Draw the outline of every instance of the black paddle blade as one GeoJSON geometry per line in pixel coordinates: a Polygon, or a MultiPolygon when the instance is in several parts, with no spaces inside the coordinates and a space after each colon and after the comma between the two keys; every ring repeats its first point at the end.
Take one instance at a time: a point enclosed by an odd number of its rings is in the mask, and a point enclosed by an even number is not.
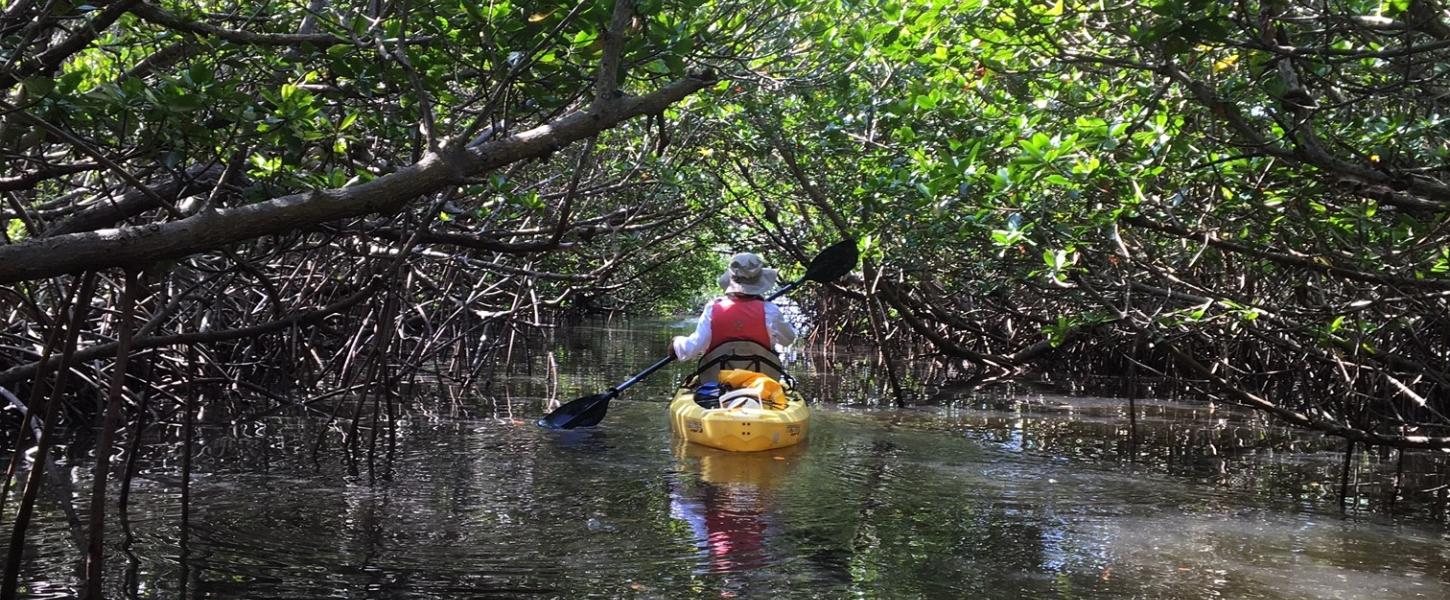
{"type": "Polygon", "coordinates": [[[858,240],[848,239],[834,244],[819,253],[809,266],[802,280],[814,281],[824,283],[833,281],[847,274],[856,267],[859,257],[858,240]]]}
{"type": "Polygon", "coordinates": [[[570,429],[578,427],[590,427],[599,424],[606,414],[608,403],[616,394],[612,391],[583,397],[565,404],[548,414],[540,418],[537,422],[538,426],[555,429],[570,429]]]}

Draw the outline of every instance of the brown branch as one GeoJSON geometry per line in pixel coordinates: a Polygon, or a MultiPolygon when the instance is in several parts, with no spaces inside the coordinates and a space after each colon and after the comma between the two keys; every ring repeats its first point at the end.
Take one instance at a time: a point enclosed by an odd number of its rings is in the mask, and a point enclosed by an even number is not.
{"type": "MultiPolygon", "coordinates": [[[[473,234],[435,231],[424,231],[417,234],[421,243],[428,244],[443,244],[483,251],[510,254],[528,254],[572,248],[574,244],[570,242],[559,242],[546,239],[517,242],[503,242],[473,234]]],[[[366,233],[378,238],[396,241],[404,239],[411,234],[390,228],[377,228],[366,233]]]]}
{"type": "Polygon", "coordinates": [[[122,0],[112,4],[97,12],[96,16],[80,27],[74,33],[52,46],[30,61],[24,61],[13,70],[6,73],[0,73],[0,88],[8,88],[20,80],[32,75],[53,73],[70,57],[83,49],[97,38],[101,32],[107,29],[136,4],[139,0],[122,0]]]}
{"type": "Polygon", "coordinates": [[[1233,385],[1171,343],[1159,344],[1179,361],[1226,393],[1231,397],[1253,408],[1267,412],[1293,425],[1323,432],[1327,434],[1371,445],[1405,448],[1420,448],[1433,449],[1450,447],[1450,437],[1413,436],[1409,435],[1385,435],[1331,422],[1300,412],[1287,409],[1259,396],[1233,385]]]}
{"type": "Polygon", "coordinates": [[[102,591],[104,556],[104,542],[107,483],[115,431],[119,425],[124,386],[131,354],[130,348],[134,326],[133,322],[138,296],[145,292],[137,271],[127,271],[124,276],[120,313],[117,318],[119,337],[117,344],[117,359],[112,370],[96,453],[88,522],[88,541],[85,562],[85,576],[84,597],[88,600],[100,600],[104,597],[102,591]]]}
{"type": "Polygon", "coordinates": [[[594,103],[599,104],[612,98],[618,89],[622,66],[622,56],[625,39],[624,33],[634,13],[633,0],[615,0],[610,23],[603,33],[603,53],[594,88],[594,103]]]}
{"type": "MultiPolygon", "coordinates": [[[[789,171],[810,198],[826,215],[842,235],[849,235],[849,227],[842,216],[832,208],[833,204],[823,191],[818,188],[807,175],[797,160],[794,150],[782,137],[778,127],[761,127],[767,130],[772,146],[780,153],[789,171]]],[[[758,120],[756,125],[761,126],[758,120]]]]}
{"type": "Polygon", "coordinates": [[[143,78],[150,74],[174,65],[188,56],[187,51],[195,45],[184,42],[173,42],[148,56],[121,75],[118,79],[118,83],[133,78],[143,78]]]}
{"type": "Polygon", "coordinates": [[[573,203],[579,182],[583,174],[588,168],[588,162],[592,155],[597,137],[590,137],[581,152],[560,207],[556,224],[553,234],[550,239],[550,243],[558,245],[569,228],[569,220],[573,203]]]}
{"type": "Polygon", "coordinates": [[[170,180],[148,189],[163,201],[158,205],[156,197],[134,188],[126,192],[117,200],[104,199],[98,200],[44,231],[42,235],[46,237],[93,230],[114,225],[153,208],[160,208],[165,204],[170,204],[182,198],[206,191],[218,185],[223,168],[219,165],[193,167],[187,170],[184,176],[174,177],[170,180]]]}
{"type": "MultiPolygon", "coordinates": [[[[1450,211],[1450,185],[1437,179],[1413,173],[1394,173],[1352,163],[1329,154],[1313,137],[1290,138],[1295,144],[1293,150],[1271,142],[1264,137],[1261,127],[1255,125],[1246,118],[1238,106],[1221,97],[1213,87],[1191,77],[1176,65],[1168,64],[1159,69],[1162,73],[1187,88],[1199,103],[1228,125],[1239,138],[1241,143],[1269,155],[1297,164],[1309,164],[1367,187],[1382,186],[1412,194],[1381,195],[1378,199],[1403,208],[1417,210],[1450,211]]],[[[1300,129],[1307,129],[1307,122],[1300,129]]]]}
{"type": "Polygon", "coordinates": [[[1450,39],[1450,26],[1442,18],[1446,10],[1437,0],[1412,0],[1407,11],[1409,25],[1413,29],[1442,40],[1450,39]]]}
{"type": "MultiPolygon", "coordinates": [[[[317,309],[299,313],[295,312],[281,319],[236,329],[194,332],[159,336],[138,337],[132,340],[132,351],[172,345],[209,343],[253,337],[299,325],[304,325],[317,321],[348,308],[369,297],[380,288],[385,279],[382,275],[375,275],[363,288],[346,297],[317,309]]],[[[77,363],[115,355],[119,348],[118,341],[90,346],[75,352],[73,362],[77,363]]],[[[41,363],[37,361],[0,371],[0,385],[6,385],[29,378],[37,371],[41,363]]],[[[55,362],[55,356],[49,362],[55,362]]]]}
{"type": "Polygon", "coordinates": [[[940,333],[920,319],[914,310],[899,298],[895,290],[890,285],[878,286],[878,295],[895,309],[911,330],[931,342],[939,351],[948,356],[967,360],[980,364],[984,364],[1003,369],[1009,369],[1016,366],[1012,359],[973,351],[958,344],[940,333]]]}
{"type": "MultiPolygon", "coordinates": [[[[141,3],[131,11],[144,21],[170,29],[199,35],[219,38],[237,44],[263,46],[279,46],[290,47],[308,44],[321,47],[340,45],[367,45],[367,41],[340,37],[329,34],[299,33],[292,34],[260,33],[227,29],[206,23],[187,20],[149,3],[141,3]]],[[[394,40],[381,40],[388,43],[413,44],[422,44],[432,42],[432,36],[415,38],[394,40]]]]}
{"type": "MultiPolygon", "coordinates": [[[[408,56],[406,44],[399,42],[394,50],[390,50],[385,42],[378,40],[375,45],[381,57],[395,61],[404,73],[413,89],[415,102],[419,112],[419,125],[424,136],[428,150],[434,152],[438,151],[439,136],[433,108],[434,99],[424,86],[412,62],[408,56]]],[[[412,4],[408,2],[402,9],[400,31],[405,34],[408,27],[412,4]]]]}
{"type": "Polygon", "coordinates": [[[550,154],[563,145],[595,134],[635,116],[656,113],[707,85],[714,78],[711,73],[691,75],[644,96],[626,96],[608,104],[574,111],[550,122],[512,136],[466,149],[450,143],[437,153],[429,152],[418,162],[368,182],[344,188],[299,193],[231,209],[206,211],[168,223],[115,230],[69,234],[0,247],[0,283],[10,283],[88,269],[145,264],[168,258],[176,258],[246,240],[314,226],[339,219],[402,209],[413,199],[436,192],[465,176],[474,175],[522,160],[550,154]]]}
{"type": "Polygon", "coordinates": [[[49,165],[34,171],[11,177],[0,177],[0,191],[8,191],[27,190],[46,180],[62,176],[101,168],[99,164],[90,162],[80,162],[58,165],[49,165]]]}
{"type": "Polygon", "coordinates": [[[1187,240],[1200,241],[1212,247],[1259,258],[1283,265],[1291,266],[1360,282],[1384,285],[1445,290],[1450,289],[1450,281],[1443,279],[1418,279],[1360,271],[1318,262],[1308,257],[1298,256],[1256,248],[1237,242],[1221,239],[1211,232],[1195,232],[1183,228],[1154,221],[1142,216],[1123,217],[1123,222],[1136,226],[1168,234],[1187,240]]]}
{"type": "Polygon", "coordinates": [[[0,108],[14,114],[21,120],[36,126],[72,145],[77,150],[93,158],[129,185],[153,199],[159,207],[166,209],[177,217],[181,216],[172,205],[143,182],[94,146],[70,131],[55,125],[7,102],[0,100],[0,108]]]}

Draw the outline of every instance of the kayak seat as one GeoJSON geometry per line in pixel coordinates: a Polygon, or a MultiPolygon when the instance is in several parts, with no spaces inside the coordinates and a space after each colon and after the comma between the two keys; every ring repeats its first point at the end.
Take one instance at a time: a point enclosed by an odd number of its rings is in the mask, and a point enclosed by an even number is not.
{"type": "Polygon", "coordinates": [[[721,370],[730,369],[741,369],[763,374],[780,381],[784,376],[784,371],[779,362],[779,358],[773,350],[752,341],[740,340],[723,343],[705,354],[701,359],[696,370],[687,381],[713,382],[717,381],[721,370]]]}

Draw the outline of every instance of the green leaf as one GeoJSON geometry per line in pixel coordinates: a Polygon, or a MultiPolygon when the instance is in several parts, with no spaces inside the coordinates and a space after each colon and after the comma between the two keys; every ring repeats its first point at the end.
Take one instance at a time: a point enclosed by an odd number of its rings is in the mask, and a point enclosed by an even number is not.
{"type": "Polygon", "coordinates": [[[482,22],[486,20],[480,8],[480,3],[476,0],[461,0],[459,5],[470,18],[476,22],[482,22]]]}
{"type": "Polygon", "coordinates": [[[187,76],[193,84],[203,86],[211,83],[215,80],[215,75],[213,69],[208,63],[201,61],[196,61],[187,69],[187,76]]]}
{"type": "Polygon", "coordinates": [[[34,77],[25,79],[21,82],[27,94],[32,98],[37,98],[42,97],[50,93],[55,88],[55,80],[44,77],[34,77]]]}
{"type": "Polygon", "coordinates": [[[993,243],[1000,247],[1009,247],[1014,246],[1022,242],[1025,238],[1024,233],[1018,229],[997,229],[992,231],[991,236],[993,243]]]}
{"type": "Polygon", "coordinates": [[[679,54],[668,54],[663,57],[664,61],[673,75],[680,76],[686,72],[686,62],[679,54]]]}
{"type": "Polygon", "coordinates": [[[1432,266],[1430,270],[1432,273],[1439,274],[1450,272],[1450,247],[1441,249],[1441,255],[1432,266]]]}
{"type": "Polygon", "coordinates": [[[22,220],[18,218],[12,218],[7,223],[6,230],[7,234],[12,241],[17,241],[26,238],[27,231],[22,220]]]}
{"type": "Polygon", "coordinates": [[[253,154],[249,159],[249,163],[253,166],[252,173],[254,176],[265,177],[270,177],[276,175],[282,166],[282,160],[280,156],[267,156],[260,154],[253,154]]]}
{"type": "Polygon", "coordinates": [[[577,48],[589,46],[598,38],[598,31],[582,30],[577,32],[570,38],[571,44],[577,48]]]}

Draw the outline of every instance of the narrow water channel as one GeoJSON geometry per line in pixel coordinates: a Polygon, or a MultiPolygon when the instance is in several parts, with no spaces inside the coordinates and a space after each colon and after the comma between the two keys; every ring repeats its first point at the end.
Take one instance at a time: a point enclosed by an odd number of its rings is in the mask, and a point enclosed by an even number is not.
{"type": "MultiPolygon", "coordinates": [[[[942,404],[901,409],[880,408],[848,359],[800,364],[804,385],[835,401],[817,406],[809,443],[786,451],[736,456],[676,442],[669,432],[664,400],[681,369],[659,375],[612,403],[606,422],[591,431],[549,432],[532,425],[553,389],[562,400],[605,388],[649,363],[662,347],[669,323],[582,326],[545,344],[555,355],[533,353],[490,386],[488,395],[420,397],[399,430],[394,454],[350,464],[335,448],[311,457],[320,419],[286,414],[239,426],[210,413],[193,476],[191,521],[183,548],[174,428],[155,430],[159,443],[143,455],[127,521],[112,522],[107,586],[115,598],[459,598],[463,597],[652,598],[1443,598],[1450,597],[1450,535],[1432,506],[1406,511],[1361,509],[1358,491],[1347,515],[1339,512],[1333,487],[1340,459],[1329,444],[1264,425],[1252,414],[1160,400],[1144,400],[1138,442],[1130,448],[1123,401],[1015,391],[963,396],[942,404]]],[[[52,485],[32,531],[25,580],[29,597],[70,597],[81,557],[67,502],[83,515],[89,465],[80,457],[63,465],[75,496],[52,485]]]]}

